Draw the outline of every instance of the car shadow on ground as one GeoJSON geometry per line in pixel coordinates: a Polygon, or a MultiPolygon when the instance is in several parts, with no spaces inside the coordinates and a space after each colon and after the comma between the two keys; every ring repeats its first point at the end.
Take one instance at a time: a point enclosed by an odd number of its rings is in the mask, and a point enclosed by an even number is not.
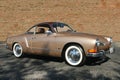
{"type": "Polygon", "coordinates": [[[110,60],[110,58],[106,56],[102,56],[104,57],[98,57],[94,58],[90,57],[87,57],[85,64],[86,65],[90,66],[101,65],[103,63],[108,62],[106,61],[110,60]]]}
{"type": "Polygon", "coordinates": [[[63,62],[63,59],[59,57],[55,57],[47,56],[36,55],[30,54],[26,54],[21,58],[29,58],[30,60],[30,58],[34,59],[43,60],[47,62],[49,61],[58,62],[63,62]]]}
{"type": "MultiPolygon", "coordinates": [[[[61,62],[59,63],[64,62],[64,61],[65,60],[59,57],[43,56],[39,55],[26,54],[21,58],[30,58],[35,59],[42,60],[46,62],[52,62],[50,61],[57,62],[61,62]]],[[[92,66],[101,65],[103,63],[107,62],[110,58],[106,56],[102,56],[104,57],[95,58],[91,57],[87,57],[86,60],[85,64],[83,65],[92,66]]]]}

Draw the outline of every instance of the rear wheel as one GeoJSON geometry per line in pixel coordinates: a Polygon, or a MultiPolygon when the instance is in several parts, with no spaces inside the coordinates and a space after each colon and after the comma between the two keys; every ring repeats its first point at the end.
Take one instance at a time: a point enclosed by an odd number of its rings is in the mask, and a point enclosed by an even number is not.
{"type": "Polygon", "coordinates": [[[86,57],[85,57],[83,49],[79,46],[77,45],[72,45],[68,47],[67,48],[65,52],[65,59],[68,64],[72,66],[80,66],[84,64],[86,57]]]}
{"type": "Polygon", "coordinates": [[[21,45],[19,43],[15,43],[13,47],[13,55],[14,53],[15,57],[19,57],[18,58],[23,56],[23,49],[21,45]]]}

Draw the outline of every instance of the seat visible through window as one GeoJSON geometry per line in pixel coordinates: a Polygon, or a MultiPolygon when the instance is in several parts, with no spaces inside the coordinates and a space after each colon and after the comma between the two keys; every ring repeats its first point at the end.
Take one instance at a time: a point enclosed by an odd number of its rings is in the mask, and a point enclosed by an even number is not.
{"type": "Polygon", "coordinates": [[[39,28],[38,31],[38,33],[45,33],[45,29],[43,28],[39,28]]]}

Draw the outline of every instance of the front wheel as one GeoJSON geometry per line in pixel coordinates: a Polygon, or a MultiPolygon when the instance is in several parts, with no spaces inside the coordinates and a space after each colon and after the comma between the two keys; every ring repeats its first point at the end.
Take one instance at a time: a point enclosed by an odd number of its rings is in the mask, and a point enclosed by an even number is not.
{"type": "Polygon", "coordinates": [[[23,56],[23,49],[21,45],[19,43],[15,43],[13,47],[13,55],[14,53],[15,57],[19,57],[18,58],[23,56]]]}
{"type": "Polygon", "coordinates": [[[79,46],[77,45],[72,45],[68,47],[65,52],[65,59],[68,64],[72,66],[80,66],[84,64],[86,57],[85,57],[83,49],[79,46]]]}

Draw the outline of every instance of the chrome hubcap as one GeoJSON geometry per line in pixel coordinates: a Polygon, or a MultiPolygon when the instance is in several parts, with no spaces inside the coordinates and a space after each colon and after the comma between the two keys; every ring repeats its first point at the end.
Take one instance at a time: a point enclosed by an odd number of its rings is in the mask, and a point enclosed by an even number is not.
{"type": "Polygon", "coordinates": [[[80,53],[77,49],[73,48],[74,49],[70,49],[68,53],[68,59],[73,63],[75,63],[79,61],[80,57],[80,53]]]}
{"type": "Polygon", "coordinates": [[[21,46],[20,45],[16,45],[15,50],[16,54],[19,55],[21,54],[22,50],[21,46]]]}

